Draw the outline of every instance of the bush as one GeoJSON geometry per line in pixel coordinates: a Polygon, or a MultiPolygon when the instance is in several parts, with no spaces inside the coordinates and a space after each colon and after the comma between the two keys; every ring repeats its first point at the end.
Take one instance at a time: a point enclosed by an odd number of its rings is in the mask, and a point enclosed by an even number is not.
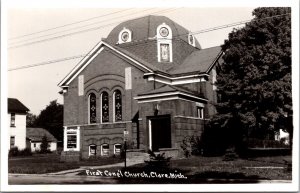
{"type": "Polygon", "coordinates": [[[171,157],[165,157],[165,153],[161,153],[155,154],[153,151],[149,150],[148,149],[148,153],[150,157],[150,160],[145,160],[145,163],[148,165],[146,166],[154,169],[164,169],[169,167],[169,165],[171,157]]]}
{"type": "Polygon", "coordinates": [[[31,156],[32,154],[31,150],[30,148],[26,148],[21,150],[18,149],[18,147],[12,147],[9,151],[9,157],[22,156],[31,156]]]}
{"type": "Polygon", "coordinates": [[[184,153],[185,157],[188,157],[192,155],[202,155],[203,153],[203,145],[201,139],[201,137],[197,136],[186,136],[182,142],[181,147],[184,153]]]}
{"type": "Polygon", "coordinates": [[[266,140],[253,138],[249,138],[247,144],[248,142],[248,147],[251,148],[289,148],[289,145],[284,143],[284,140],[280,141],[272,140],[266,140]]]}
{"type": "Polygon", "coordinates": [[[48,151],[49,146],[50,146],[46,135],[45,134],[42,138],[42,141],[40,147],[40,151],[38,152],[43,153],[49,153],[49,149],[48,151]]]}
{"type": "Polygon", "coordinates": [[[11,157],[18,156],[19,152],[19,151],[18,147],[12,147],[9,151],[9,157],[11,157]]]}

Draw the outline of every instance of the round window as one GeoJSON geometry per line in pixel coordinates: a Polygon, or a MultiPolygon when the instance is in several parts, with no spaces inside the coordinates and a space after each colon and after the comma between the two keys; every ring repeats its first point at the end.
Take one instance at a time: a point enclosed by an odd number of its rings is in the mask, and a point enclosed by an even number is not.
{"type": "Polygon", "coordinates": [[[129,38],[129,33],[127,32],[123,32],[121,36],[122,41],[126,42],[129,38]]]}
{"type": "Polygon", "coordinates": [[[162,27],[159,31],[160,35],[163,37],[167,37],[169,34],[169,32],[167,28],[166,27],[162,27]]]}

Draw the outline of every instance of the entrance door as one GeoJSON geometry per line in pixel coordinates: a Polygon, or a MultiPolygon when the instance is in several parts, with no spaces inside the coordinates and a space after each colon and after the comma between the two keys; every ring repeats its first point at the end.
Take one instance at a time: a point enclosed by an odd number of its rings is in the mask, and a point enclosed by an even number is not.
{"type": "Polygon", "coordinates": [[[156,116],[158,117],[154,117],[150,118],[150,123],[149,134],[151,143],[150,144],[150,150],[152,147],[152,151],[158,151],[160,147],[161,148],[171,148],[171,125],[170,116],[156,116]]]}

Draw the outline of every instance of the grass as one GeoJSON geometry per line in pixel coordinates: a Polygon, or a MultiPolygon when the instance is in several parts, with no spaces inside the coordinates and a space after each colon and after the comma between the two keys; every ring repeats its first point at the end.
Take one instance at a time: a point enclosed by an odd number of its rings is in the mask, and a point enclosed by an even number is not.
{"type": "Polygon", "coordinates": [[[35,154],[35,155],[28,157],[13,157],[8,160],[8,165],[9,173],[13,173],[34,174],[41,174],[61,171],[66,170],[79,168],[81,166],[98,166],[117,163],[122,161],[122,160],[118,158],[106,157],[100,159],[86,160],[78,162],[74,162],[70,163],[60,161],[60,155],[56,154],[35,154]]]}
{"type": "MultiPolygon", "coordinates": [[[[268,180],[291,180],[292,176],[291,171],[288,171],[283,160],[291,158],[288,156],[276,156],[274,157],[263,157],[247,159],[237,159],[233,161],[223,161],[223,157],[192,157],[185,159],[171,160],[170,168],[159,169],[157,168],[151,168],[147,167],[147,164],[141,164],[129,167],[125,169],[121,167],[107,168],[108,171],[113,172],[120,170],[123,172],[128,171],[132,173],[139,173],[144,172],[149,173],[153,171],[165,173],[174,172],[181,173],[188,178],[186,179],[179,179],[143,178],[118,178],[118,183],[125,184],[136,184],[169,183],[245,183],[239,179],[245,180],[249,183],[254,183],[261,179],[268,180]],[[255,167],[261,167],[259,168],[253,168],[255,167]],[[267,168],[260,168],[265,167],[267,168]]],[[[82,171],[79,175],[86,175],[86,171],[82,171]]]]}

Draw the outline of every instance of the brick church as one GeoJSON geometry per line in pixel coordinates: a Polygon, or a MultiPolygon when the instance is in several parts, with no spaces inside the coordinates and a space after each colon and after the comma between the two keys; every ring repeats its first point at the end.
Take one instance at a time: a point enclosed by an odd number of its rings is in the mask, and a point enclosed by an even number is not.
{"type": "Polygon", "coordinates": [[[221,58],[222,52],[220,46],[202,49],[199,43],[192,33],[187,29],[166,17],[149,15],[145,17],[127,21],[116,26],[107,37],[102,39],[59,84],[62,89],[61,93],[64,97],[64,148],[63,155],[73,155],[78,158],[86,159],[91,156],[109,156],[120,153],[122,145],[126,139],[130,151],[147,152],[148,149],[155,151],[165,152],[169,155],[176,157],[182,153],[180,145],[185,137],[196,135],[200,136],[205,126],[205,122],[215,113],[214,104],[216,100],[215,86],[213,84],[216,79],[215,66],[221,58]]]}

